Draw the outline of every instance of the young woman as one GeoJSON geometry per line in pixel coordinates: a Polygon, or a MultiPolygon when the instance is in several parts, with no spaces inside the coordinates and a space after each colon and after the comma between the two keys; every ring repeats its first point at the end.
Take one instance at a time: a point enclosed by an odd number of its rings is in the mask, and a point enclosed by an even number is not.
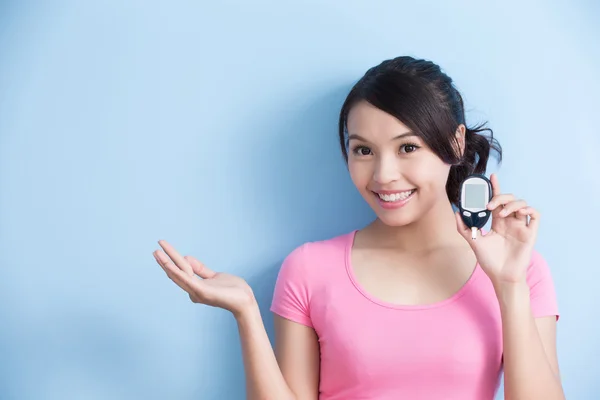
{"type": "Polygon", "coordinates": [[[372,68],[355,84],[342,107],[339,125],[340,143],[353,183],[378,217],[364,228],[328,240],[305,243],[289,254],[282,265],[275,288],[271,310],[275,313],[276,355],[272,349],[251,289],[240,277],[214,272],[192,257],[182,257],[164,240],[154,255],[169,277],[188,293],[192,301],[231,310],[237,321],[243,349],[248,399],[299,400],[368,399],[493,400],[503,369],[506,399],[546,400],[564,399],[559,373],[556,348],[557,305],[551,276],[544,258],[534,250],[540,215],[535,209],[513,195],[502,193],[496,175],[491,176],[493,189],[491,230],[474,239],[452,206],[457,205],[460,183],[471,173],[484,173],[491,150],[497,152],[501,161],[501,148],[488,127],[467,127],[462,98],[450,79],[435,63],[408,57],[399,57],[372,68]]]}

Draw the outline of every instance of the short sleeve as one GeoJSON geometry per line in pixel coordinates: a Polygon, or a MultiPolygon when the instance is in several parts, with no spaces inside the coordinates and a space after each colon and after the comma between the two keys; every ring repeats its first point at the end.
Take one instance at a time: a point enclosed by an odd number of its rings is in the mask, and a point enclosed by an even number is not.
{"type": "Polygon", "coordinates": [[[527,282],[530,289],[530,299],[533,316],[536,318],[547,316],[556,316],[558,321],[559,313],[555,289],[550,270],[546,261],[538,252],[534,251],[532,257],[530,265],[527,272],[527,282]]]}
{"type": "Polygon", "coordinates": [[[271,311],[285,318],[309,327],[313,327],[309,311],[309,304],[310,294],[306,269],[307,268],[305,252],[306,244],[296,248],[285,258],[279,271],[275,286],[271,307],[271,311]]]}

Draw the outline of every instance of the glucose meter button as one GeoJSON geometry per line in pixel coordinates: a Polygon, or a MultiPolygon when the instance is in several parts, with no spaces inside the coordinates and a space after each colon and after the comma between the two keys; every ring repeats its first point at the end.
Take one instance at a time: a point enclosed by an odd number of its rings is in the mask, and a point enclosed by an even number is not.
{"type": "Polygon", "coordinates": [[[480,212],[478,215],[478,217],[484,217],[486,216],[486,212],[480,212]]]}
{"type": "Polygon", "coordinates": [[[463,215],[467,217],[471,216],[471,213],[467,211],[463,211],[463,215]]]}

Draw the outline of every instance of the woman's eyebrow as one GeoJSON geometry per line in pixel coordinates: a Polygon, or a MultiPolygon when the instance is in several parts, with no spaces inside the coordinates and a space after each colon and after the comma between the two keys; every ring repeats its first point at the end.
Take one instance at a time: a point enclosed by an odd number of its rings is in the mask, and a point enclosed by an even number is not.
{"type": "MultiPolygon", "coordinates": [[[[416,136],[415,132],[410,131],[396,136],[391,139],[392,140],[396,140],[405,137],[412,136],[416,136]]],[[[368,140],[357,134],[351,134],[348,136],[348,140],[354,139],[366,142],[368,142],[368,140]]]]}

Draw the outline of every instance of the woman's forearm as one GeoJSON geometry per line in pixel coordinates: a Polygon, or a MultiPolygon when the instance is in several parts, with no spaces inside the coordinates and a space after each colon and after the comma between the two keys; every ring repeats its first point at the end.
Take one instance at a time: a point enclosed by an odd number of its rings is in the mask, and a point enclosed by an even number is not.
{"type": "Polygon", "coordinates": [[[510,400],[565,400],[559,377],[553,372],[544,349],[531,308],[529,287],[526,282],[496,286],[496,292],[499,302],[501,311],[504,355],[504,385],[505,399],[510,400]]]}
{"type": "Polygon", "coordinates": [[[236,317],[240,336],[246,380],[246,391],[248,400],[295,400],[295,396],[287,384],[281,372],[264,326],[258,306],[254,304],[236,317]]]}

